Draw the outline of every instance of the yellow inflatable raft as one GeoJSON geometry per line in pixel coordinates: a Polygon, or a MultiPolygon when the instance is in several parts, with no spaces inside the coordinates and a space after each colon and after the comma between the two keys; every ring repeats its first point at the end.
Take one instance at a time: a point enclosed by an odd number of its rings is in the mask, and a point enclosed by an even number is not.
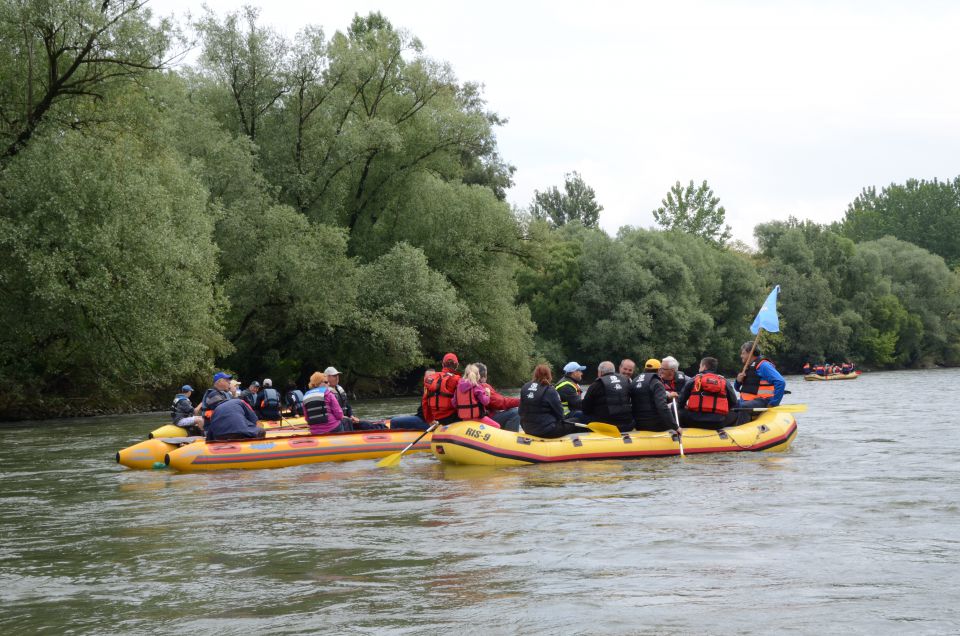
{"type": "MultiPolygon", "coordinates": [[[[165,468],[164,458],[166,454],[184,445],[204,440],[203,436],[189,436],[154,437],[118,451],[116,455],[116,462],[131,469],[165,468]]],[[[299,430],[286,428],[272,429],[267,429],[266,438],[271,439],[277,437],[306,436],[310,434],[309,429],[305,427],[299,430]]]]}
{"type": "MultiPolygon", "coordinates": [[[[185,472],[244,469],[277,468],[311,463],[365,459],[377,459],[401,451],[419,437],[424,431],[384,429],[386,430],[336,433],[295,437],[280,437],[254,440],[210,442],[198,441],[171,450],[164,456],[164,462],[171,468],[185,472]]],[[[430,452],[429,433],[407,452],[430,452]]]]}
{"type": "MultiPolygon", "coordinates": [[[[167,438],[184,437],[188,436],[187,430],[174,424],[168,424],[155,429],[149,433],[148,439],[159,438],[167,438]]],[[[306,426],[306,420],[302,417],[296,417],[292,418],[285,418],[279,421],[269,420],[262,420],[258,421],[258,425],[268,430],[273,429],[278,429],[302,426],[306,426]]]]}
{"type": "MultiPolygon", "coordinates": [[[[508,466],[582,460],[633,459],[679,455],[680,450],[675,432],[633,431],[620,437],[609,437],[594,433],[577,434],[557,439],[545,439],[492,428],[479,423],[466,421],[439,428],[433,435],[431,449],[442,462],[473,465],[508,466]]],[[[751,423],[718,431],[690,428],[683,429],[683,446],[686,454],[747,451],[782,451],[787,449],[797,434],[797,422],[790,413],[767,411],[751,423]]]]}
{"type": "Polygon", "coordinates": [[[841,380],[850,380],[857,379],[860,375],[859,371],[847,374],[834,374],[823,376],[815,374],[809,374],[804,376],[804,381],[818,381],[841,380]]]}

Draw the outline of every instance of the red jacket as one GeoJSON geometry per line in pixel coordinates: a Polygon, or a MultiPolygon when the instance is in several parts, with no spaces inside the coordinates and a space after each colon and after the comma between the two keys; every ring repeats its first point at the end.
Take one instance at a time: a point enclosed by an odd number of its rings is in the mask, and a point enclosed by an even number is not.
{"type": "Polygon", "coordinates": [[[488,415],[493,415],[499,412],[520,406],[520,398],[508,398],[499,393],[487,382],[482,385],[490,390],[490,401],[487,407],[488,415]]]}
{"type": "Polygon", "coordinates": [[[423,418],[428,423],[453,415],[456,410],[452,403],[452,398],[456,391],[457,385],[461,377],[459,374],[441,371],[443,377],[441,383],[441,391],[445,394],[439,398],[440,405],[439,409],[434,406],[437,399],[430,399],[429,393],[429,389],[425,387],[424,393],[422,399],[423,418]]]}

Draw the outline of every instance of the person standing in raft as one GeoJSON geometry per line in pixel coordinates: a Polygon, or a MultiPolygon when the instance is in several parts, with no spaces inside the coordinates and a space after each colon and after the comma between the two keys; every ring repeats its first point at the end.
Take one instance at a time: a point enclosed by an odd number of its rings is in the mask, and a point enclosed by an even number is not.
{"type": "Polygon", "coordinates": [[[663,383],[659,375],[660,361],[652,358],[646,361],[644,371],[633,384],[632,391],[632,403],[634,422],[636,430],[657,431],[674,430],[676,427],[663,383]]]}
{"type": "Polygon", "coordinates": [[[329,390],[327,376],[320,372],[316,372],[311,375],[308,385],[309,389],[304,395],[303,405],[305,413],[305,418],[312,434],[323,434],[342,430],[341,420],[343,419],[343,413],[333,391],[329,390]]]}
{"type": "Polygon", "coordinates": [[[569,419],[579,421],[582,416],[582,389],[579,383],[582,379],[582,372],[587,368],[572,360],[563,367],[564,375],[556,384],[555,388],[559,394],[563,408],[564,416],[569,419]]]}
{"type": "Polygon", "coordinates": [[[501,425],[487,415],[487,406],[490,402],[490,391],[482,385],[478,368],[475,364],[469,364],[465,369],[463,375],[457,384],[457,388],[452,400],[458,419],[462,421],[467,420],[476,421],[499,429],[501,425]]]}
{"type": "Polygon", "coordinates": [[[586,422],[602,422],[616,425],[621,432],[626,432],[634,429],[631,389],[632,384],[629,379],[615,372],[615,367],[611,361],[603,361],[598,366],[598,377],[587,389],[582,402],[583,415],[586,422]]]}
{"type": "Polygon", "coordinates": [[[349,401],[348,393],[339,382],[341,373],[334,367],[331,366],[326,368],[324,372],[329,383],[329,390],[333,392],[345,416],[341,422],[343,431],[362,430],[380,430],[386,428],[383,424],[362,420],[355,416],[349,401]]]}
{"type": "Polygon", "coordinates": [[[460,362],[454,353],[448,353],[443,356],[441,371],[431,378],[425,389],[422,401],[424,420],[431,424],[438,422],[445,425],[459,420],[452,400],[461,376],[456,372],[460,362]]]}
{"type": "Polygon", "coordinates": [[[499,424],[505,430],[515,432],[519,431],[519,398],[509,398],[499,393],[488,382],[488,371],[486,365],[480,362],[475,363],[480,375],[480,384],[489,391],[490,401],[487,406],[488,416],[499,424]]]}
{"type": "Polygon", "coordinates": [[[685,385],[678,398],[678,408],[683,409],[680,413],[682,426],[711,430],[715,430],[734,425],[737,420],[737,412],[732,410],[739,400],[730,383],[721,375],[717,374],[718,362],[714,357],[706,357],[701,360],[698,373],[693,380],[685,385]]]}
{"type": "Polygon", "coordinates": [[[583,431],[572,422],[564,420],[564,412],[559,393],[552,385],[552,375],[549,365],[541,364],[535,368],[532,380],[521,388],[519,412],[521,424],[524,432],[529,435],[545,438],[556,438],[583,431]]]}
{"type": "Polygon", "coordinates": [[[785,380],[770,360],[764,357],[759,349],[755,347],[753,341],[747,341],[742,345],[740,353],[741,360],[746,366],[746,371],[738,374],[735,388],[740,392],[739,407],[742,409],[737,424],[743,424],[752,420],[754,413],[748,409],[772,407],[779,405],[783,397],[786,386],[785,380]]]}
{"type": "Polygon", "coordinates": [[[233,399],[218,405],[214,410],[209,424],[205,428],[207,441],[216,441],[250,439],[256,439],[265,437],[265,430],[257,425],[257,415],[245,400],[233,399]]]}

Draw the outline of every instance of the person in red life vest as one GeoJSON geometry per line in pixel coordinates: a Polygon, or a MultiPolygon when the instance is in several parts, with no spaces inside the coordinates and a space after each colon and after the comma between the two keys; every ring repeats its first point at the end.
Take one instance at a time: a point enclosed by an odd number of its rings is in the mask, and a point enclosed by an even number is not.
{"type": "Polygon", "coordinates": [[[500,428],[500,424],[487,416],[487,406],[490,401],[490,391],[481,383],[479,370],[474,363],[466,366],[463,375],[459,381],[452,400],[458,419],[462,421],[466,420],[477,421],[496,428],[500,428]]]}
{"type": "Polygon", "coordinates": [[[503,396],[488,383],[488,371],[485,364],[477,362],[476,365],[480,374],[480,383],[489,391],[490,401],[487,406],[488,416],[498,423],[502,429],[515,432],[519,431],[520,422],[519,411],[520,399],[503,396]]]}
{"type": "Polygon", "coordinates": [[[841,366],[841,373],[846,374],[853,373],[854,368],[852,363],[848,361],[844,361],[841,366]]]}
{"type": "Polygon", "coordinates": [[[814,373],[819,376],[823,376],[826,374],[826,370],[824,365],[823,364],[819,364],[814,367],[814,373]]]}
{"type": "Polygon", "coordinates": [[[738,424],[748,423],[752,418],[754,414],[748,409],[772,407],[779,405],[783,397],[786,386],[785,380],[770,360],[762,356],[760,350],[754,347],[752,341],[746,341],[741,348],[741,361],[747,366],[747,370],[738,374],[735,387],[740,393],[739,407],[741,408],[738,424]]]}
{"type": "Polygon", "coordinates": [[[803,366],[802,367],[802,374],[805,375],[809,375],[812,371],[811,366],[809,362],[805,362],[803,366]]]}
{"type": "Polygon", "coordinates": [[[452,401],[453,396],[456,391],[460,376],[457,372],[459,361],[456,355],[452,353],[448,353],[443,356],[441,371],[434,376],[425,387],[422,403],[424,420],[432,425],[435,421],[441,424],[449,424],[460,420],[452,401]]]}
{"type": "Polygon", "coordinates": [[[721,375],[717,374],[718,364],[717,358],[705,357],[700,361],[699,372],[692,381],[686,384],[678,397],[678,408],[682,409],[680,415],[682,426],[689,427],[716,430],[736,424],[737,412],[732,409],[739,403],[737,396],[729,382],[721,375]]]}
{"type": "Polygon", "coordinates": [[[329,390],[329,383],[326,375],[318,371],[311,375],[308,386],[309,390],[304,394],[303,405],[306,421],[309,426],[311,434],[323,434],[342,430],[341,420],[345,417],[333,391],[329,390]]]}

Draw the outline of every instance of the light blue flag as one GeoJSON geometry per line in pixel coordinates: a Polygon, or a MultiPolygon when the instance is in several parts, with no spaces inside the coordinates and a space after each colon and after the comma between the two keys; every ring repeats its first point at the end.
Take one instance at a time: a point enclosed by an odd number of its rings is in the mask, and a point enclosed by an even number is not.
{"type": "Polygon", "coordinates": [[[764,303],[750,328],[752,334],[757,334],[761,328],[769,332],[779,332],[779,321],[776,308],[777,299],[780,286],[777,284],[771,292],[764,303]]]}

